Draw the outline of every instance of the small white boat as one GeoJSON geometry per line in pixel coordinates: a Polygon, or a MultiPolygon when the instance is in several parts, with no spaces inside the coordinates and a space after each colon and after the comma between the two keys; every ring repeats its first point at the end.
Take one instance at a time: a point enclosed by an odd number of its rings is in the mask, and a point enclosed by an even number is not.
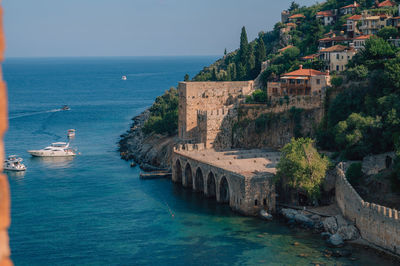
{"type": "Polygon", "coordinates": [[[75,136],[75,131],[77,130],[73,129],[69,129],[67,133],[68,138],[74,138],[75,136]]]}
{"type": "Polygon", "coordinates": [[[122,76],[121,80],[122,79],[123,80],[127,80],[127,76],[122,76]]]}
{"type": "Polygon", "coordinates": [[[53,143],[49,146],[43,149],[37,150],[28,150],[28,154],[29,152],[32,156],[41,157],[63,157],[76,156],[76,152],[73,148],[69,148],[69,143],[61,142],[55,142],[57,143],[53,143]]]}
{"type": "Polygon", "coordinates": [[[4,170],[11,171],[24,171],[26,170],[26,166],[25,165],[20,162],[22,162],[22,158],[19,158],[15,155],[11,155],[4,161],[3,168],[4,170]]]}
{"type": "Polygon", "coordinates": [[[67,105],[63,105],[61,109],[61,110],[66,111],[71,110],[69,106],[67,105]]]}

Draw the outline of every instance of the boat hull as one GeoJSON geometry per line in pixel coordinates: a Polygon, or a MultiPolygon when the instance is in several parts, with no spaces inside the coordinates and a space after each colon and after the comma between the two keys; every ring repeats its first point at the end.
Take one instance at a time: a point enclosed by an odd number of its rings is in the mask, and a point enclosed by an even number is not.
{"type": "Polygon", "coordinates": [[[3,168],[4,171],[11,171],[15,172],[26,171],[26,168],[17,169],[15,168],[3,168]]]}
{"type": "Polygon", "coordinates": [[[27,152],[33,156],[36,157],[69,157],[76,156],[76,154],[72,152],[66,152],[48,151],[50,152],[42,151],[38,151],[32,150],[27,152]]]}

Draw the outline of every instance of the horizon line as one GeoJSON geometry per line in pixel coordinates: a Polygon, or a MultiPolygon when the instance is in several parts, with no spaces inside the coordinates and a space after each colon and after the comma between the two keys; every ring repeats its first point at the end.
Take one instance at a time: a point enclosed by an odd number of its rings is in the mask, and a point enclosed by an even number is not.
{"type": "Polygon", "coordinates": [[[115,55],[100,55],[90,56],[92,55],[86,56],[56,56],[6,56],[4,57],[4,61],[8,59],[46,59],[67,58],[118,58],[134,58],[155,57],[223,57],[223,55],[212,54],[206,55],[207,54],[203,55],[131,55],[127,56],[115,55]]]}

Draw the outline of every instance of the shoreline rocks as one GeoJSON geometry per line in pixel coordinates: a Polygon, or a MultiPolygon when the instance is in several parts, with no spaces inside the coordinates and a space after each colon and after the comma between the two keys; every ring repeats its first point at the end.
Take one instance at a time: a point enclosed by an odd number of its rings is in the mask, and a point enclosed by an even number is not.
{"type": "Polygon", "coordinates": [[[174,145],[178,142],[177,135],[170,136],[168,135],[153,134],[145,135],[142,129],[145,123],[150,117],[150,110],[146,110],[134,118],[130,129],[125,134],[121,135],[119,143],[119,149],[121,158],[127,161],[132,161],[131,164],[132,167],[139,165],[142,170],[147,171],[170,171],[170,161],[174,145]]]}
{"type": "Polygon", "coordinates": [[[313,214],[307,214],[306,211],[298,210],[287,208],[282,208],[280,211],[281,216],[284,218],[289,226],[294,226],[296,225],[305,228],[312,229],[316,232],[321,233],[321,238],[326,241],[327,245],[330,247],[342,247],[345,245],[345,241],[350,241],[355,240],[360,238],[360,234],[357,228],[352,224],[348,222],[340,215],[332,216],[324,218],[319,215],[313,214]]]}

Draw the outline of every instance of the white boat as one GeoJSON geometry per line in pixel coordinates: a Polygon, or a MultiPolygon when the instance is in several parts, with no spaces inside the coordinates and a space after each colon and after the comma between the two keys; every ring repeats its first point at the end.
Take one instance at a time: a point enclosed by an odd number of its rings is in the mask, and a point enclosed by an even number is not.
{"type": "Polygon", "coordinates": [[[69,148],[69,143],[61,142],[55,142],[57,143],[53,143],[49,146],[43,149],[39,150],[28,150],[28,154],[29,152],[32,156],[41,157],[64,157],[75,156],[77,151],[73,150],[75,149],[69,148]]]}
{"type": "Polygon", "coordinates": [[[22,162],[22,158],[19,158],[15,155],[11,155],[4,161],[3,168],[4,170],[13,171],[24,171],[26,170],[26,166],[25,165],[20,162],[22,162]]]}
{"type": "Polygon", "coordinates": [[[75,137],[75,131],[77,130],[73,129],[69,129],[67,134],[68,138],[72,138],[75,137]]]}
{"type": "Polygon", "coordinates": [[[127,80],[127,76],[122,76],[121,80],[122,79],[123,80],[127,80]]]}

